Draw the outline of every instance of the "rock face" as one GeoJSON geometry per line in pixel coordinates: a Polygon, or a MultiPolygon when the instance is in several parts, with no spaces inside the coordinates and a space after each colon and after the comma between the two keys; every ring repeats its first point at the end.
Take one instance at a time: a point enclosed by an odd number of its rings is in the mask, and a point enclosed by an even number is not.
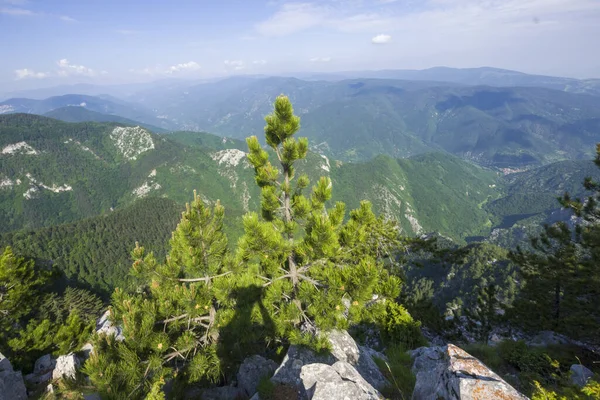
{"type": "Polygon", "coordinates": [[[27,399],[27,393],[21,372],[14,371],[10,361],[0,353],[0,400],[23,400],[27,399]]]}
{"type": "Polygon", "coordinates": [[[245,392],[247,396],[251,396],[256,393],[259,382],[264,377],[270,378],[277,368],[277,364],[273,360],[268,360],[258,354],[245,359],[239,369],[237,376],[237,383],[238,387],[245,392]]]}
{"type": "Polygon", "coordinates": [[[75,379],[77,369],[80,363],[78,358],[72,352],[71,354],[58,357],[56,361],[56,365],[52,373],[52,378],[55,379],[66,378],[71,379],[75,379]]]}
{"type": "Polygon", "coordinates": [[[587,383],[593,376],[593,372],[584,366],[580,364],[575,364],[570,367],[571,375],[570,379],[572,384],[580,387],[584,387],[587,383]]]}
{"type": "Polygon", "coordinates": [[[414,361],[412,370],[416,377],[416,385],[412,396],[412,400],[431,399],[466,400],[523,400],[527,398],[512,387],[478,360],[461,349],[451,344],[441,347],[422,347],[410,353],[414,361]]]}
{"type": "Polygon", "coordinates": [[[110,310],[107,310],[97,322],[96,327],[96,332],[99,334],[114,335],[117,341],[122,341],[125,339],[122,333],[122,328],[118,326],[114,326],[109,319],[110,314],[110,310]]]}
{"type": "Polygon", "coordinates": [[[284,359],[271,380],[276,383],[298,387],[298,396],[302,399],[327,398],[329,397],[314,397],[321,393],[329,393],[334,386],[333,382],[338,382],[337,397],[330,397],[331,399],[376,398],[381,395],[377,390],[387,385],[387,381],[379,370],[373,359],[375,355],[384,358],[384,356],[370,349],[358,345],[346,331],[334,331],[329,334],[329,339],[332,349],[330,354],[317,354],[306,348],[291,345],[284,359]],[[328,374],[322,376],[314,375],[317,370],[328,374]],[[359,397],[355,397],[356,393],[361,393],[359,397]]]}
{"type": "Polygon", "coordinates": [[[355,368],[346,362],[342,361],[338,361],[332,366],[318,363],[306,365],[302,367],[300,377],[304,386],[307,397],[312,400],[343,400],[347,399],[368,400],[375,400],[383,398],[379,392],[375,389],[357,372],[355,368]]]}

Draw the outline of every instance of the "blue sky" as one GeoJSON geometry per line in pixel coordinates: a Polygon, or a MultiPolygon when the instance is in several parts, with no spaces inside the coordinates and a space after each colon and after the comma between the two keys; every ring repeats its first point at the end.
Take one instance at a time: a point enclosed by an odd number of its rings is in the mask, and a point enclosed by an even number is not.
{"type": "Polygon", "coordinates": [[[441,65],[460,67],[493,66],[535,73],[580,77],[600,77],[600,0],[322,0],[318,1],[252,0],[144,0],[0,0],[0,85],[9,90],[75,82],[113,83],[136,82],[167,78],[201,78],[246,73],[324,72],[369,69],[426,68],[441,65]]]}

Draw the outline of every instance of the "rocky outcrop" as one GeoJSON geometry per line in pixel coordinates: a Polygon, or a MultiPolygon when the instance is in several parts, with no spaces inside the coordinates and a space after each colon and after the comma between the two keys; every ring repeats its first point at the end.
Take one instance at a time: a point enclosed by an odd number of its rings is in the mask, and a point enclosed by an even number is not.
{"type": "Polygon", "coordinates": [[[23,400],[27,399],[27,393],[21,372],[17,371],[14,371],[12,365],[9,360],[0,353],[0,400],[23,400]]]}
{"type": "Polygon", "coordinates": [[[593,376],[593,372],[586,367],[580,364],[571,365],[570,370],[571,374],[570,379],[572,384],[580,387],[584,387],[593,376]]]}
{"type": "Polygon", "coordinates": [[[237,374],[237,383],[238,387],[245,392],[247,396],[251,396],[255,394],[259,383],[262,378],[267,377],[267,378],[271,377],[277,368],[277,364],[273,360],[268,360],[258,354],[245,359],[241,365],[237,374]]]}
{"type": "Polygon", "coordinates": [[[374,400],[383,399],[380,393],[367,382],[357,371],[353,366],[344,361],[339,361],[331,366],[324,364],[317,363],[306,365],[301,368],[300,378],[304,387],[307,398],[313,400],[343,400],[347,399],[366,400],[374,400]]]}
{"type": "Polygon", "coordinates": [[[339,383],[336,393],[336,397],[328,397],[333,399],[374,398],[379,398],[378,390],[386,386],[387,382],[375,363],[373,356],[384,358],[384,356],[368,348],[359,346],[346,331],[334,331],[329,333],[328,338],[331,345],[331,353],[317,354],[309,349],[297,346],[290,346],[284,359],[270,380],[277,384],[296,387],[299,399],[328,398],[315,396],[324,396],[333,391],[334,383],[339,383]],[[322,370],[323,376],[314,373],[322,370]],[[358,393],[360,397],[355,397],[358,393]]]}
{"type": "Polygon", "coordinates": [[[107,310],[98,320],[96,326],[96,332],[99,334],[104,334],[109,336],[114,334],[116,341],[122,341],[125,339],[122,333],[122,328],[118,326],[113,325],[109,318],[110,316],[110,310],[107,310]]]}
{"type": "Polygon", "coordinates": [[[55,379],[67,378],[68,379],[75,379],[77,370],[80,364],[80,361],[74,353],[72,353],[67,355],[59,356],[56,361],[56,365],[52,373],[52,378],[55,379]]]}
{"type": "Polygon", "coordinates": [[[433,399],[462,400],[523,400],[528,398],[516,390],[477,359],[452,344],[441,347],[422,347],[410,353],[413,360],[413,372],[416,376],[416,385],[412,396],[412,400],[433,399]]]}

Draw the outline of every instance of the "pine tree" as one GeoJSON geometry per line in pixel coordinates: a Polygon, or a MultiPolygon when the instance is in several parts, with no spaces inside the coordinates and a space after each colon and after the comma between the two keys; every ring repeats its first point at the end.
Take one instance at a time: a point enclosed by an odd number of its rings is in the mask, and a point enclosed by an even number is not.
{"type": "MultiPolygon", "coordinates": [[[[573,337],[597,342],[600,335],[600,312],[597,305],[600,298],[600,204],[600,184],[587,177],[583,186],[594,193],[586,199],[572,199],[568,193],[559,199],[561,205],[572,210],[579,219],[573,226],[564,222],[544,226],[544,232],[538,237],[532,239],[533,252],[517,251],[510,255],[521,267],[521,272],[527,282],[520,299],[515,305],[514,315],[516,320],[526,326],[538,329],[551,329],[568,334],[573,337]]],[[[600,144],[598,144],[595,163],[600,167],[600,144]]]]}
{"type": "Polygon", "coordinates": [[[124,342],[118,343],[113,337],[98,337],[95,344],[98,349],[86,363],[85,370],[99,390],[109,398],[142,398],[150,391],[156,399],[158,388],[162,387],[166,379],[175,378],[184,383],[197,382],[201,380],[217,381],[222,373],[216,351],[219,320],[219,299],[228,294],[227,240],[223,232],[224,208],[218,203],[211,209],[206,207],[198,195],[194,192],[194,202],[188,204],[170,242],[171,249],[165,263],[159,264],[152,253],[147,254],[144,248],[137,245],[132,253],[133,259],[132,272],[141,282],[138,293],[130,294],[118,288],[113,295],[111,313],[112,319],[123,326],[124,342]]]}
{"type": "Polygon", "coordinates": [[[478,341],[488,345],[489,336],[494,326],[498,323],[499,317],[497,313],[500,303],[497,298],[497,287],[493,284],[489,284],[478,290],[477,303],[471,308],[466,308],[464,313],[467,318],[469,330],[475,334],[478,341]]]}
{"type": "Polygon", "coordinates": [[[361,320],[368,311],[385,312],[384,307],[377,307],[375,303],[383,304],[385,298],[392,299],[398,297],[400,284],[398,279],[389,275],[381,261],[399,246],[398,228],[394,223],[374,216],[369,202],[361,202],[360,208],[351,212],[349,220],[344,224],[345,204],[338,202],[330,208],[325,207],[332,195],[332,184],[329,178],[321,177],[306,196],[305,189],[310,185],[307,175],[296,175],[295,164],[306,157],[308,149],[308,139],[294,137],[300,127],[300,118],[294,115],[292,106],[288,98],[282,95],[275,100],[274,112],[266,117],[266,142],[277,159],[278,168],[271,163],[269,153],[262,148],[256,136],[248,138],[249,160],[254,167],[256,183],[261,187],[261,216],[251,212],[243,218],[245,233],[239,242],[238,259],[248,266],[247,273],[260,278],[264,289],[263,302],[273,323],[277,338],[294,343],[310,344],[320,348],[326,346],[324,339],[316,333],[336,328],[346,328],[351,322],[361,320]]]}

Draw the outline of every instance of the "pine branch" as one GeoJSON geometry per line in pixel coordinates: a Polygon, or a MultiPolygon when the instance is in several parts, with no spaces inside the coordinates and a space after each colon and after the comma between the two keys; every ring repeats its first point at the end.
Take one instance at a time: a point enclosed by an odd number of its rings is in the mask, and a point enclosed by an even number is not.
{"type": "Polygon", "coordinates": [[[213,276],[200,278],[182,279],[176,279],[177,281],[182,282],[190,283],[197,282],[207,282],[211,280],[216,278],[221,277],[228,275],[232,273],[231,271],[225,273],[213,276]]]}

